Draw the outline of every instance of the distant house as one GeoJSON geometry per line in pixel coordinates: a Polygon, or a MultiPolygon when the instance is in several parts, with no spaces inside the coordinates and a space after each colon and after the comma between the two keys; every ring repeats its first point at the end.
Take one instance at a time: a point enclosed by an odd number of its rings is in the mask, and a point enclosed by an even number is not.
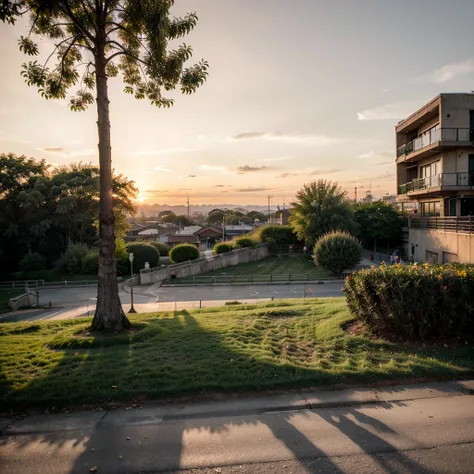
{"type": "Polygon", "coordinates": [[[245,224],[242,224],[238,225],[228,225],[224,226],[223,239],[224,241],[232,240],[233,238],[241,236],[250,232],[254,229],[254,226],[245,224]]]}
{"type": "Polygon", "coordinates": [[[222,226],[207,226],[194,233],[199,240],[200,244],[206,248],[212,248],[216,242],[221,240],[223,235],[222,226]]]}
{"type": "Polygon", "coordinates": [[[167,233],[174,232],[178,231],[180,229],[177,226],[166,224],[151,223],[146,225],[137,224],[133,224],[130,229],[126,234],[125,241],[146,240],[158,240],[160,235],[167,233]]]}
{"type": "Polygon", "coordinates": [[[160,235],[159,240],[164,243],[171,247],[184,243],[189,243],[198,246],[200,242],[198,236],[195,234],[202,228],[198,226],[189,226],[174,231],[163,233],[165,234],[160,235]]]}

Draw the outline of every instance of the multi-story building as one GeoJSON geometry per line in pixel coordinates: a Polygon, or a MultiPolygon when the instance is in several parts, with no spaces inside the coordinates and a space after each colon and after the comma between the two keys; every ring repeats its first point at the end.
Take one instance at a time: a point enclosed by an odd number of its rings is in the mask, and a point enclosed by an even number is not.
{"type": "Polygon", "coordinates": [[[409,259],[439,263],[450,261],[474,262],[474,93],[459,93],[447,94],[443,93],[397,124],[396,129],[397,201],[400,203],[417,201],[417,212],[409,219],[409,259]]]}

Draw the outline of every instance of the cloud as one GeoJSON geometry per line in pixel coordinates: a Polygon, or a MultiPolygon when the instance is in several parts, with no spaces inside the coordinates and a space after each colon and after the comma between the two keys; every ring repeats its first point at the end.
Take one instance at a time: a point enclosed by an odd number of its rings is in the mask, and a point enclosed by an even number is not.
{"type": "Polygon", "coordinates": [[[393,156],[393,152],[387,151],[376,152],[372,150],[369,151],[369,152],[356,156],[355,159],[360,160],[375,159],[373,158],[380,157],[378,158],[384,157],[388,157],[393,156]]]}
{"type": "Polygon", "coordinates": [[[97,156],[99,151],[95,148],[92,148],[67,152],[66,153],[65,148],[58,146],[38,148],[36,150],[44,153],[63,158],[71,158],[93,156],[97,156]]]}
{"type": "Polygon", "coordinates": [[[474,71],[474,58],[469,58],[462,61],[448,64],[417,77],[413,78],[411,82],[415,83],[426,82],[430,82],[436,84],[442,84],[450,81],[458,76],[466,74],[474,71]]]}
{"type": "Polygon", "coordinates": [[[395,160],[391,161],[387,161],[377,162],[376,165],[380,166],[385,165],[389,165],[387,164],[393,165],[395,162],[395,160]]]}
{"type": "Polygon", "coordinates": [[[288,133],[274,132],[244,132],[226,139],[226,141],[270,141],[293,144],[306,144],[329,145],[340,142],[341,138],[332,137],[323,135],[311,134],[288,133]]]}
{"type": "Polygon", "coordinates": [[[198,176],[194,174],[190,174],[188,175],[184,175],[179,178],[184,179],[206,179],[209,177],[205,176],[198,176]]]}
{"type": "Polygon", "coordinates": [[[220,166],[205,164],[201,165],[200,164],[200,169],[210,171],[216,171],[227,172],[229,171],[227,167],[225,166],[220,166]]]}
{"type": "Polygon", "coordinates": [[[178,153],[182,153],[195,151],[194,149],[183,147],[176,147],[178,148],[155,149],[145,149],[140,151],[136,151],[131,154],[133,156],[149,156],[164,155],[178,153]]]}
{"type": "Polygon", "coordinates": [[[420,100],[416,100],[412,101],[401,101],[382,105],[369,109],[367,109],[357,113],[357,119],[361,121],[377,120],[400,119],[404,118],[411,114],[415,110],[419,108],[426,101],[420,100]]]}
{"type": "Polygon", "coordinates": [[[158,172],[162,172],[173,173],[174,171],[174,170],[167,168],[162,165],[158,165],[154,167],[154,170],[158,172]]]}
{"type": "Polygon", "coordinates": [[[278,175],[274,177],[277,178],[285,178],[289,177],[296,176],[299,174],[297,173],[286,172],[278,175]]]}
{"type": "Polygon", "coordinates": [[[213,186],[216,187],[221,188],[228,187],[232,187],[232,185],[227,185],[220,184],[213,186]]]}
{"type": "Polygon", "coordinates": [[[381,179],[379,180],[388,179],[393,179],[395,175],[395,173],[393,172],[386,172],[379,175],[373,176],[372,176],[366,179],[381,179]]]}
{"type": "Polygon", "coordinates": [[[244,166],[239,166],[237,169],[238,172],[241,173],[257,172],[266,171],[270,169],[272,169],[266,166],[260,166],[242,165],[244,166]]]}
{"type": "Polygon", "coordinates": [[[277,162],[281,161],[292,160],[293,158],[294,157],[283,156],[282,157],[270,158],[261,159],[258,161],[263,162],[277,162]]]}
{"type": "Polygon", "coordinates": [[[240,193],[249,192],[261,192],[273,189],[275,188],[257,187],[247,187],[249,188],[244,188],[236,189],[236,191],[240,193]]]}

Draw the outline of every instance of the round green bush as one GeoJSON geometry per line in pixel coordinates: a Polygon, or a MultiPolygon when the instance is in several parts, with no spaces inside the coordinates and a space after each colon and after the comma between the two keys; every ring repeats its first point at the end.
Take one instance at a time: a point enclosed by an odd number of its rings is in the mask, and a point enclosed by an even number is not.
{"type": "Polygon", "coordinates": [[[164,243],[157,241],[153,241],[149,243],[159,251],[160,256],[168,256],[169,254],[170,248],[164,243]]]}
{"type": "Polygon", "coordinates": [[[244,236],[234,239],[233,243],[233,247],[236,249],[249,248],[255,247],[256,246],[258,242],[254,239],[250,237],[244,236]]]}
{"type": "Polygon", "coordinates": [[[98,271],[99,263],[99,251],[92,251],[83,258],[82,263],[82,273],[86,275],[97,275],[98,271]]]}
{"type": "Polygon", "coordinates": [[[217,243],[213,248],[213,252],[215,255],[219,255],[219,254],[231,252],[233,249],[233,248],[231,243],[221,242],[222,243],[217,243]]]}
{"type": "Polygon", "coordinates": [[[269,240],[273,240],[277,243],[275,245],[284,246],[296,244],[298,240],[292,229],[289,225],[266,225],[259,228],[254,235],[258,241],[264,243],[269,240]]]}
{"type": "Polygon", "coordinates": [[[128,254],[133,253],[134,255],[134,259],[133,264],[134,272],[144,268],[147,261],[151,267],[156,267],[158,264],[160,255],[157,249],[153,246],[149,244],[145,243],[137,242],[129,243],[125,246],[128,254]]]}
{"type": "Polygon", "coordinates": [[[40,254],[36,252],[29,252],[23,256],[19,263],[19,269],[26,273],[30,271],[33,271],[46,269],[46,261],[44,257],[40,254]]]}
{"type": "Polygon", "coordinates": [[[198,259],[200,255],[199,251],[196,246],[190,244],[181,244],[176,246],[171,249],[169,254],[171,262],[174,264],[192,260],[198,259]]]}
{"type": "Polygon", "coordinates": [[[363,252],[362,246],[358,240],[347,232],[333,231],[322,236],[316,243],[314,250],[314,259],[315,263],[324,269],[330,271],[339,276],[346,270],[354,268],[359,263],[362,258],[363,252]]]}
{"type": "Polygon", "coordinates": [[[266,243],[266,245],[272,255],[276,255],[278,252],[278,247],[277,242],[276,240],[272,238],[268,238],[265,243],[266,243]]]}

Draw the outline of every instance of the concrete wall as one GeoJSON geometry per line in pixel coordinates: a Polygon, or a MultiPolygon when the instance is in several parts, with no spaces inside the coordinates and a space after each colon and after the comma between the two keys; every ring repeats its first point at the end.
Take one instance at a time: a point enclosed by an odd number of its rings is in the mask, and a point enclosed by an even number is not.
{"type": "Polygon", "coordinates": [[[435,116],[430,119],[419,126],[418,131],[418,135],[420,135],[425,131],[430,129],[439,123],[439,116],[435,116]]]}
{"type": "Polygon", "coordinates": [[[37,298],[36,292],[32,291],[23,294],[9,300],[9,304],[10,308],[14,311],[24,307],[37,306],[38,299],[37,298]]]}
{"type": "Polygon", "coordinates": [[[443,252],[449,254],[449,260],[454,260],[465,263],[474,263],[474,234],[467,234],[451,232],[446,232],[439,230],[433,230],[415,229],[409,228],[409,246],[408,244],[409,257],[419,262],[426,262],[426,251],[432,252],[438,254],[438,263],[443,263],[443,252]],[[412,245],[414,245],[415,252],[412,256],[412,245]]]}
{"type": "Polygon", "coordinates": [[[161,269],[147,272],[142,270],[140,274],[140,284],[148,284],[163,281],[171,277],[172,271],[179,278],[198,275],[202,273],[216,270],[244,263],[260,260],[268,256],[269,252],[267,246],[263,246],[252,249],[247,249],[239,250],[215,256],[210,259],[200,259],[195,262],[174,265],[161,269]]]}
{"type": "Polygon", "coordinates": [[[441,126],[444,128],[470,128],[469,110],[474,110],[474,94],[465,93],[467,94],[441,94],[441,126]]]}

